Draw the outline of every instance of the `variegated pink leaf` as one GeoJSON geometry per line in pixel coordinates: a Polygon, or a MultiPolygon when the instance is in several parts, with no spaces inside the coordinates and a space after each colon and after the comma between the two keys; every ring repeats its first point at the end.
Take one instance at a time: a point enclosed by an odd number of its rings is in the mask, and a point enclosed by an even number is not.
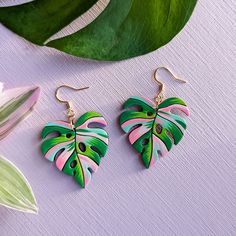
{"type": "Polygon", "coordinates": [[[40,92],[40,88],[38,87],[26,87],[10,89],[5,91],[3,91],[3,85],[4,84],[0,83],[0,140],[4,138],[15,128],[18,123],[26,117],[31,112],[39,97],[40,92]]]}

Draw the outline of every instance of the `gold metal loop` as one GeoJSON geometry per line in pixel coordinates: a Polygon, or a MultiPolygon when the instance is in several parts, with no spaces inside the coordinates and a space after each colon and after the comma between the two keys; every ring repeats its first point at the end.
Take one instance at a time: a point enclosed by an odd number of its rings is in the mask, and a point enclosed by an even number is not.
{"type": "Polygon", "coordinates": [[[67,110],[66,109],[66,114],[71,125],[73,128],[75,117],[75,113],[72,108],[71,103],[71,102],[66,100],[62,100],[58,95],[60,89],[63,88],[67,88],[71,89],[75,91],[79,91],[84,90],[90,88],[88,87],[78,88],[72,87],[68,85],[62,85],[58,87],[55,92],[55,96],[58,101],[62,103],[66,104],[67,110]]]}
{"type": "Polygon", "coordinates": [[[157,68],[154,73],[154,79],[160,87],[160,88],[159,92],[155,98],[155,100],[158,106],[163,100],[164,98],[164,90],[165,88],[164,83],[159,80],[158,81],[157,75],[158,71],[162,69],[163,69],[170,73],[173,79],[184,83],[186,83],[188,82],[184,80],[177,77],[169,68],[164,66],[161,66],[157,68]]]}
{"type": "Polygon", "coordinates": [[[55,96],[58,101],[62,103],[68,104],[68,106],[70,102],[66,100],[61,100],[63,99],[59,98],[58,94],[60,89],[63,88],[67,88],[71,89],[75,91],[79,91],[84,90],[89,88],[90,87],[77,88],[67,85],[62,85],[58,87],[55,92],[55,96]]]}

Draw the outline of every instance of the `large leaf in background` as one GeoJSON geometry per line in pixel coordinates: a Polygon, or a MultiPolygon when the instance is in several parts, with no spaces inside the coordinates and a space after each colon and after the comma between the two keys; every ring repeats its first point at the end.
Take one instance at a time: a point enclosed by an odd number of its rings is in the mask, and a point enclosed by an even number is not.
{"type": "Polygon", "coordinates": [[[0,83],[0,140],[7,136],[16,126],[19,122],[25,118],[32,110],[39,97],[40,91],[39,87],[28,87],[11,89],[4,91],[3,90],[3,85],[4,84],[0,83]]]}
{"type": "MultiPolygon", "coordinates": [[[[96,18],[93,22],[83,29],[73,34],[60,39],[48,42],[47,45],[76,56],[100,60],[120,60],[137,56],[142,55],[155,50],[169,42],[186,24],[190,17],[196,4],[197,0],[150,0],[146,1],[140,0],[110,0],[110,2],[101,15],[96,18]]],[[[30,41],[41,44],[43,41],[61,27],[69,23],[74,17],[69,18],[71,12],[68,12],[67,18],[62,18],[67,10],[67,6],[59,7],[62,2],[69,2],[69,6],[73,1],[54,1],[53,7],[55,16],[52,21],[52,15],[45,12],[52,12],[52,1],[39,0],[32,3],[29,3],[19,6],[4,8],[0,8],[0,21],[9,28],[30,41]],[[42,28],[53,28],[53,30],[47,33],[42,28]],[[59,20],[60,24],[56,23],[59,20]]],[[[76,1],[82,3],[77,8],[89,9],[88,1],[76,1]]],[[[83,11],[78,11],[77,17],[83,11]]]]}
{"type": "Polygon", "coordinates": [[[49,38],[78,17],[90,8],[98,0],[78,0],[74,1],[68,0],[38,0],[32,2],[16,6],[8,7],[4,7],[0,8],[0,22],[13,31],[21,36],[34,43],[41,45],[49,38]]]}
{"type": "Polygon", "coordinates": [[[38,209],[36,201],[34,195],[30,186],[27,180],[15,165],[12,163],[0,156],[0,205],[17,210],[32,213],[37,213],[38,209]]]}
{"type": "Polygon", "coordinates": [[[99,17],[95,21],[85,28],[78,32],[64,38],[55,40],[48,43],[47,45],[68,53],[74,55],[87,58],[91,58],[99,60],[120,60],[137,56],[153,51],[166,44],[181,30],[188,20],[193,10],[197,0],[150,0],[146,1],[140,0],[111,0],[109,5],[99,17]]]}
{"type": "Polygon", "coordinates": [[[45,139],[50,134],[55,134],[57,136],[46,139],[42,144],[42,151],[45,156],[45,158],[52,162],[55,161],[58,169],[69,175],[74,176],[75,180],[84,188],[90,181],[92,172],[96,172],[100,163],[100,158],[105,156],[108,146],[108,133],[102,128],[107,125],[107,124],[104,118],[97,112],[87,112],[78,119],[73,128],[72,129],[71,124],[63,121],[51,122],[46,125],[42,132],[42,138],[45,139]]]}

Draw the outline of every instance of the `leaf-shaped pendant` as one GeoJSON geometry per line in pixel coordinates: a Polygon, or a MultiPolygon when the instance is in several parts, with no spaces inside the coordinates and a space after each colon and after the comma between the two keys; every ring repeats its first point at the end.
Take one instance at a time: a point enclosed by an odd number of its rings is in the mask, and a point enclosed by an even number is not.
{"type": "Polygon", "coordinates": [[[42,151],[45,156],[45,158],[52,162],[55,161],[58,169],[69,175],[74,176],[75,180],[84,188],[88,184],[91,179],[91,172],[96,172],[100,163],[100,159],[105,156],[108,146],[108,133],[103,129],[107,124],[102,115],[96,112],[87,112],[78,119],[73,128],[70,123],[62,121],[52,122],[48,123],[44,128],[42,132],[42,138],[45,139],[50,134],[56,134],[56,136],[43,141],[42,146],[42,151]]]}
{"type": "Polygon", "coordinates": [[[183,137],[183,133],[186,128],[186,124],[185,120],[178,115],[172,113],[173,109],[183,112],[188,116],[190,111],[184,101],[180,99],[175,97],[166,99],[162,103],[157,106],[155,103],[148,99],[143,97],[137,97],[135,96],[130,98],[124,103],[124,107],[125,111],[121,114],[120,119],[120,124],[123,130],[127,133],[129,133],[129,141],[137,151],[141,154],[143,162],[147,169],[154,164],[159,158],[159,156],[166,156],[171,149],[173,144],[177,145],[182,138],[183,137]]]}

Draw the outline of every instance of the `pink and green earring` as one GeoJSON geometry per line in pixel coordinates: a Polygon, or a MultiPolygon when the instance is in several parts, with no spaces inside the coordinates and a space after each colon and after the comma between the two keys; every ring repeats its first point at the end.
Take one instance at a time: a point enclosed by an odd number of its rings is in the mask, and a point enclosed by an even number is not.
{"type": "Polygon", "coordinates": [[[58,92],[61,87],[68,88],[78,91],[89,88],[87,87],[78,89],[65,85],[61,85],[56,91],[55,95],[58,101],[59,101],[67,105],[67,112],[68,122],[64,121],[48,122],[44,128],[41,135],[43,140],[41,148],[42,152],[46,159],[52,162],[55,162],[58,169],[66,174],[74,177],[77,183],[81,185],[83,188],[91,181],[91,173],[97,171],[101,158],[105,156],[108,146],[108,133],[103,129],[107,124],[102,115],[96,112],[87,112],[80,117],[76,122],[75,119],[75,113],[72,108],[70,102],[62,100],[58,97],[58,92]],[[46,137],[50,135],[50,137],[46,137]]]}
{"type": "Polygon", "coordinates": [[[189,110],[186,104],[182,99],[174,97],[169,98],[163,101],[164,97],[164,84],[157,79],[157,71],[160,69],[164,69],[171,73],[174,79],[183,82],[187,82],[177,78],[173,74],[167,67],[160,67],[155,70],[154,77],[155,81],[160,85],[160,91],[156,97],[154,102],[147,98],[143,97],[134,96],[128,99],[124,104],[124,110],[120,117],[120,124],[125,133],[129,133],[129,140],[132,145],[141,156],[143,162],[146,168],[150,167],[161,157],[165,157],[172,148],[173,144],[177,145],[183,137],[184,131],[187,127],[184,119],[175,113],[182,112],[189,116],[189,110]]]}

